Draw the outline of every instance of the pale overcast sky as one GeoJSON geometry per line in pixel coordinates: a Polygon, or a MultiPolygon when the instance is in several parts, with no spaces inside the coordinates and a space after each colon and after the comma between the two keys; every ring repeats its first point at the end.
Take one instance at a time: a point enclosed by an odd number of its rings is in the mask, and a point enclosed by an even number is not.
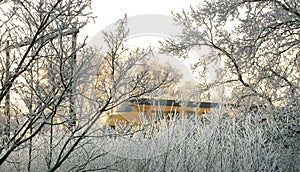
{"type": "MultiPolygon", "coordinates": [[[[160,15],[171,16],[171,11],[178,12],[189,8],[191,4],[195,5],[200,1],[190,0],[128,0],[110,0],[106,1],[96,0],[92,0],[92,8],[94,15],[98,17],[95,19],[95,23],[90,23],[85,29],[81,31],[80,36],[82,38],[88,35],[88,42],[92,39],[98,38],[96,34],[109,25],[124,17],[125,14],[127,14],[128,18],[141,15],[150,14],[156,14],[160,15]]],[[[156,46],[158,42],[157,40],[158,38],[152,35],[153,40],[148,36],[143,35],[138,38],[130,39],[126,46],[156,46]],[[144,43],[146,45],[141,45],[144,43]]],[[[167,60],[172,62],[175,66],[179,66],[184,73],[184,77],[183,82],[191,82],[194,80],[191,73],[188,68],[189,64],[184,65],[176,59],[172,58],[167,60]]],[[[163,39],[162,37],[159,39],[163,39]]]]}
{"type": "Polygon", "coordinates": [[[182,9],[186,9],[190,7],[190,4],[196,5],[200,1],[190,0],[109,0],[105,1],[101,0],[92,0],[92,6],[94,14],[97,18],[96,17],[95,23],[91,23],[80,33],[83,35],[88,35],[89,39],[104,28],[106,26],[116,21],[121,18],[123,18],[125,13],[127,13],[128,17],[139,15],[148,14],[154,14],[171,15],[171,11],[181,11],[182,9]]]}
{"type": "MultiPolygon", "coordinates": [[[[83,30],[81,32],[79,36],[83,38],[82,36],[88,36],[88,42],[92,39],[99,38],[99,33],[96,37],[96,34],[103,30],[106,27],[110,25],[120,19],[124,17],[125,14],[127,14],[128,18],[137,16],[153,14],[160,15],[168,16],[172,17],[171,11],[180,12],[184,9],[189,10],[190,6],[194,6],[198,5],[201,0],[140,0],[109,0],[105,1],[97,0],[92,0],[92,8],[95,17],[96,15],[95,23],[91,23],[83,30]]],[[[175,58],[170,58],[166,60],[175,66],[176,66],[182,70],[183,76],[182,83],[189,82],[194,82],[196,76],[193,75],[190,70],[190,65],[194,63],[200,56],[207,53],[207,50],[202,50],[195,53],[192,52],[189,60],[182,61],[181,59],[175,58]],[[181,62],[177,61],[180,60],[181,62]]],[[[126,44],[129,46],[144,46],[143,43],[150,43],[151,46],[157,46],[153,42],[157,43],[157,40],[163,39],[162,37],[158,38],[158,37],[152,34],[151,36],[142,35],[134,38],[130,38],[126,44]]],[[[153,27],[162,28],[161,23],[160,23],[153,27]]],[[[168,30],[174,29],[173,27],[168,30]]],[[[132,28],[129,29],[132,31],[132,28]]]]}

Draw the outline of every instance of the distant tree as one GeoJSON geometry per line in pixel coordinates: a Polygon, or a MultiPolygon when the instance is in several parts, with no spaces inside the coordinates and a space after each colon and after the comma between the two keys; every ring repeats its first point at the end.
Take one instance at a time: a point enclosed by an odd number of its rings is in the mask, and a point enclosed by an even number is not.
{"type": "MultiPolygon", "coordinates": [[[[231,101],[238,104],[249,104],[278,106],[285,107],[296,110],[299,105],[299,85],[300,79],[299,75],[300,55],[300,42],[299,38],[300,34],[300,17],[299,0],[289,0],[285,1],[277,0],[251,0],[239,1],[240,0],[213,1],[207,0],[202,2],[196,7],[192,7],[189,11],[183,10],[182,13],[174,13],[174,19],[178,25],[183,26],[182,33],[175,39],[166,40],[162,49],[164,52],[186,58],[189,50],[196,47],[210,50],[209,54],[200,58],[198,63],[194,64],[194,68],[202,74],[206,72],[209,64],[214,63],[219,64],[220,68],[216,69],[217,76],[214,81],[207,81],[201,83],[201,91],[206,91],[212,88],[224,85],[228,88],[231,101]]],[[[202,81],[206,78],[202,77],[202,81]]]]}
{"type": "Polygon", "coordinates": [[[121,103],[126,100],[143,96],[149,97],[149,94],[169,87],[177,83],[180,77],[177,70],[169,65],[160,64],[153,55],[151,46],[145,49],[138,48],[132,49],[124,46],[129,31],[126,27],[127,23],[127,18],[119,21],[117,27],[114,31],[104,32],[104,40],[108,48],[106,52],[98,55],[100,60],[100,65],[97,72],[96,89],[96,95],[97,99],[106,101],[110,100],[113,106],[121,103]]]}

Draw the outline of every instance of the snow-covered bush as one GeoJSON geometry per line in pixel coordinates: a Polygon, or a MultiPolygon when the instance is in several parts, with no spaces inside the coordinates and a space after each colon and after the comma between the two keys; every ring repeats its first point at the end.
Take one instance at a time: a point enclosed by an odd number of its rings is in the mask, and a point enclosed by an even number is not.
{"type": "MultiPolygon", "coordinates": [[[[138,130],[134,133],[126,132],[122,134],[115,134],[113,130],[98,131],[89,137],[85,139],[58,170],[61,171],[91,171],[110,170],[133,171],[295,171],[299,170],[299,134],[288,134],[293,130],[279,126],[281,125],[272,118],[272,114],[264,114],[250,113],[238,118],[229,116],[219,110],[215,110],[208,114],[204,114],[201,118],[206,118],[206,123],[201,122],[200,117],[196,117],[192,119],[181,118],[176,120],[166,121],[164,119],[159,127],[154,126],[138,130]]],[[[46,171],[50,155],[50,151],[48,146],[49,140],[45,134],[44,138],[37,138],[33,151],[33,155],[31,164],[34,171],[46,171]]],[[[26,169],[26,162],[28,153],[22,149],[9,158],[13,161],[20,161],[11,165],[8,161],[0,169],[2,171],[21,171],[26,169]]],[[[54,139],[53,140],[54,145],[59,147],[63,141],[54,139]]],[[[52,159],[60,155],[55,152],[51,152],[52,159]]]]}

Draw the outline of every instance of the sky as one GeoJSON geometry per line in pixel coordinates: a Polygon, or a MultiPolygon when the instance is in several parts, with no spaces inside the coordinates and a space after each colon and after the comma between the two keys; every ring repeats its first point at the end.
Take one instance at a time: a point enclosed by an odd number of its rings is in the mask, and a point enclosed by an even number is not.
{"type": "MultiPolygon", "coordinates": [[[[189,9],[191,4],[196,5],[198,1],[192,0],[146,0],[112,0],[108,1],[92,0],[92,8],[94,16],[96,16],[95,21],[88,24],[86,28],[81,31],[79,36],[83,38],[86,36],[88,36],[87,42],[90,43],[102,38],[101,33],[103,29],[108,27],[118,20],[122,18],[127,14],[129,24],[128,24],[131,34],[131,38],[126,42],[127,46],[136,47],[158,46],[158,40],[162,40],[166,38],[166,37],[171,35],[164,35],[164,33],[152,33],[155,32],[161,32],[172,30],[173,28],[167,25],[163,26],[159,26],[165,24],[164,20],[168,19],[161,19],[161,21],[155,22],[158,19],[154,19],[154,24],[158,23],[156,27],[151,26],[147,26],[147,21],[144,22],[137,21],[131,18],[147,15],[153,20],[153,16],[152,18],[151,15],[157,15],[159,21],[160,20],[160,16],[169,18],[173,23],[171,11],[178,12],[182,11],[184,9],[189,9]],[[145,31],[148,27],[152,27],[152,31],[145,31]],[[148,32],[152,32],[149,36],[149,33],[141,33],[142,31],[148,32]],[[139,25],[142,27],[140,31],[134,31],[139,29],[139,25]],[[133,24],[129,26],[131,21],[133,24]]],[[[195,82],[195,78],[192,73],[189,69],[192,61],[186,61],[182,62],[181,60],[177,58],[157,56],[162,63],[169,62],[181,70],[183,74],[183,78],[181,81],[183,84],[187,82],[195,82]]],[[[141,17],[142,20],[148,20],[144,18],[146,17],[141,17]]],[[[103,45],[101,42],[96,45],[103,45]]]]}
{"type": "Polygon", "coordinates": [[[82,32],[83,35],[87,35],[89,36],[88,40],[95,35],[105,27],[110,24],[124,17],[125,13],[126,13],[128,17],[139,15],[148,14],[156,14],[167,15],[171,16],[171,11],[178,12],[183,10],[181,9],[188,9],[190,6],[190,4],[196,5],[195,0],[137,0],[109,0],[105,1],[101,0],[92,0],[92,9],[95,16],[97,16],[94,23],[90,22],[87,26],[82,32]]]}

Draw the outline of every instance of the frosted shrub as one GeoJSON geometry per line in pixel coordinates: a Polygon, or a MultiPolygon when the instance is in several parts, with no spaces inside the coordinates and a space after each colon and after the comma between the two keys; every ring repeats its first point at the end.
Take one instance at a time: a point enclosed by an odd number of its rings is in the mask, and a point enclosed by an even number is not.
{"type": "MultiPolygon", "coordinates": [[[[89,171],[110,170],[133,171],[295,171],[299,170],[298,162],[299,156],[299,136],[295,134],[293,135],[285,135],[289,130],[285,127],[280,127],[280,123],[275,121],[270,114],[266,114],[248,113],[239,117],[231,117],[219,111],[214,111],[199,117],[189,118],[182,118],[175,120],[162,120],[160,125],[155,125],[143,128],[143,126],[136,128],[134,133],[124,126],[122,134],[116,134],[115,131],[120,132],[121,127],[114,130],[98,131],[93,133],[82,142],[61,167],[58,171],[89,171]]],[[[33,149],[32,168],[35,171],[47,171],[47,159],[49,162],[49,147],[47,137],[43,138],[38,138],[33,149]]],[[[28,159],[26,149],[20,149],[9,159],[15,162],[19,159],[19,163],[6,163],[0,167],[0,171],[23,171],[26,167],[26,159],[28,159]]],[[[60,147],[59,140],[55,140],[55,146],[60,147]]],[[[51,152],[54,160],[57,155],[55,152],[51,152]]]]}

